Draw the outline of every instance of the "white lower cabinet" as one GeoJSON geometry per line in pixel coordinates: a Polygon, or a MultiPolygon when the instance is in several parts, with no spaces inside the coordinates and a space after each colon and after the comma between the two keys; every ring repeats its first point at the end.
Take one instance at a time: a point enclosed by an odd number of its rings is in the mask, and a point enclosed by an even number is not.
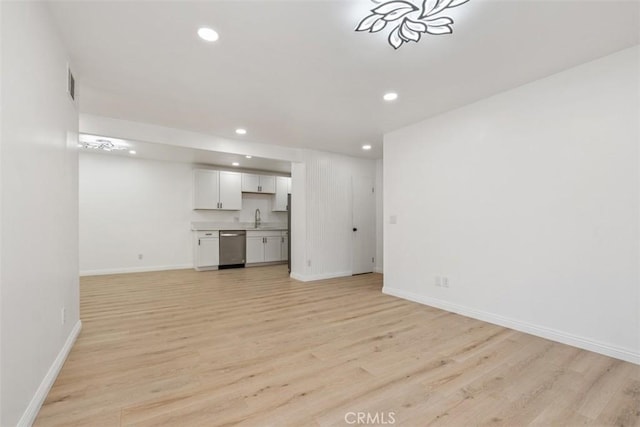
{"type": "Polygon", "coordinates": [[[250,231],[248,230],[246,240],[246,262],[247,264],[264,262],[264,237],[260,236],[249,236],[250,231]]]}
{"type": "Polygon", "coordinates": [[[281,236],[279,231],[278,236],[271,236],[265,237],[264,252],[264,262],[272,262],[281,261],[281,236]]]}
{"type": "Polygon", "coordinates": [[[279,230],[273,231],[256,231],[248,230],[246,240],[246,264],[272,262],[277,262],[288,259],[283,255],[282,249],[283,245],[283,233],[288,233],[279,230]]]}
{"type": "Polygon", "coordinates": [[[194,245],[195,270],[204,270],[217,269],[219,264],[219,233],[216,231],[200,231],[196,233],[194,245]]]}

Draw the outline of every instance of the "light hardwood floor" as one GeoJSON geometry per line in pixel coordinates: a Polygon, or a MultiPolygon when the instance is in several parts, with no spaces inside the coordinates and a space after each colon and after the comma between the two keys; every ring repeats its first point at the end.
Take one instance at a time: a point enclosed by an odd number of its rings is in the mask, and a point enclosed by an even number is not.
{"type": "Polygon", "coordinates": [[[349,425],[361,411],[401,426],[542,425],[640,425],[640,367],[628,363],[382,294],[382,276],[373,274],[307,283],[289,279],[284,266],[202,272],[188,270],[89,277],[81,279],[81,314],[83,330],[37,418],[35,426],[216,426],[221,425],[274,426],[349,425]]]}

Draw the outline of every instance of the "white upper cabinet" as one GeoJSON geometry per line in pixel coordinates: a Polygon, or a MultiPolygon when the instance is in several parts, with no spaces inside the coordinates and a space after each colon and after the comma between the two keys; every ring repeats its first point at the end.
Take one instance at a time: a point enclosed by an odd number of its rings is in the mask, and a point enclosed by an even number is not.
{"type": "Polygon", "coordinates": [[[242,176],[242,192],[265,193],[270,194],[274,194],[276,191],[276,177],[271,175],[262,175],[243,173],[242,176]]]}
{"type": "Polygon", "coordinates": [[[243,192],[258,192],[260,184],[260,176],[253,174],[242,173],[241,179],[242,183],[241,187],[243,192]]]}
{"type": "Polygon", "coordinates": [[[242,210],[242,204],[241,179],[241,173],[234,172],[220,171],[219,179],[220,185],[220,198],[221,209],[228,210],[242,210]]]}
{"type": "Polygon", "coordinates": [[[219,209],[219,172],[212,170],[194,170],[194,209],[219,209]]]}
{"type": "Polygon", "coordinates": [[[275,191],[273,207],[272,211],[288,211],[287,201],[288,189],[290,178],[286,177],[276,177],[276,187],[275,191]]]}
{"type": "Polygon", "coordinates": [[[274,176],[269,176],[261,175],[260,178],[260,192],[264,193],[268,193],[272,194],[276,192],[276,177],[274,176]]]}
{"type": "Polygon", "coordinates": [[[241,210],[242,206],[241,177],[241,173],[232,172],[198,169],[194,171],[194,209],[235,210],[241,210]]]}

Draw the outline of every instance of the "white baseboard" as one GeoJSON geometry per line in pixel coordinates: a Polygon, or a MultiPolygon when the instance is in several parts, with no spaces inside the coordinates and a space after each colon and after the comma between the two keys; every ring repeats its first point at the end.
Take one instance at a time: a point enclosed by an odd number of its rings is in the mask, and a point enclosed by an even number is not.
{"type": "Polygon", "coordinates": [[[103,275],[118,274],[135,273],[142,272],[165,271],[169,270],[190,269],[195,267],[191,264],[185,264],[181,265],[159,266],[139,267],[135,267],[119,268],[111,269],[89,270],[81,270],[79,274],[81,276],[88,276],[103,275]]]}
{"type": "Polygon", "coordinates": [[[68,336],[66,341],[39,386],[17,425],[19,427],[28,427],[33,424],[42,405],[47,395],[54,383],[62,367],[82,328],[82,324],[79,319],[68,336]]]}
{"type": "Polygon", "coordinates": [[[383,293],[459,314],[465,316],[484,321],[558,342],[594,352],[636,364],[640,364],[640,353],[596,341],[564,332],[528,323],[460,305],[435,298],[425,296],[390,287],[383,287],[383,293]]]}
{"type": "Polygon", "coordinates": [[[374,272],[377,273],[383,274],[383,268],[381,267],[376,266],[374,269],[374,272]]]}
{"type": "Polygon", "coordinates": [[[290,277],[296,280],[302,281],[304,282],[322,280],[335,278],[340,277],[351,276],[352,274],[350,270],[345,272],[341,272],[327,273],[311,275],[304,275],[293,272],[290,273],[290,277]]]}

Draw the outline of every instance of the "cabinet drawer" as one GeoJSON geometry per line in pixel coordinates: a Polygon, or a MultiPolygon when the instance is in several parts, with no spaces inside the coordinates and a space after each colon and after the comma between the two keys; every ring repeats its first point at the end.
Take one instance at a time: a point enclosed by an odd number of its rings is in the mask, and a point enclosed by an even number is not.
{"type": "Polygon", "coordinates": [[[217,231],[198,231],[197,234],[197,238],[218,238],[219,236],[219,231],[215,230],[217,231]]]}
{"type": "Polygon", "coordinates": [[[247,237],[271,237],[275,236],[278,237],[282,235],[282,234],[281,230],[247,230],[247,237]]]}

